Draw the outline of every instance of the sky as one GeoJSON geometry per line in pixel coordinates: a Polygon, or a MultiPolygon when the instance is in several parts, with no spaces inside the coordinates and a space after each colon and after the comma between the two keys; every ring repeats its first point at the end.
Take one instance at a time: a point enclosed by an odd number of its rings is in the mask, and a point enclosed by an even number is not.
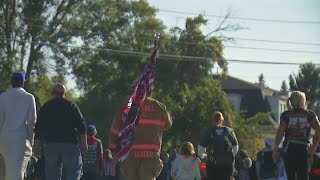
{"type": "MultiPolygon", "coordinates": [[[[233,17],[264,19],[280,20],[318,22],[319,23],[291,23],[277,22],[255,21],[229,19],[229,23],[241,25],[245,29],[234,32],[224,32],[212,34],[218,36],[223,35],[229,37],[254,39],[263,40],[300,42],[314,44],[318,44],[317,46],[313,45],[263,42],[237,40],[234,42],[226,42],[224,46],[235,46],[261,48],[284,49],[299,51],[311,51],[319,53],[306,53],[270,51],[265,50],[233,48],[227,47],[223,50],[225,59],[234,59],[256,61],[281,62],[286,62],[303,63],[307,62],[320,63],[320,4],[320,0],[147,0],[150,4],[159,9],[157,17],[163,21],[167,28],[178,26],[183,28],[185,19],[194,16],[180,13],[169,13],[162,10],[166,10],[193,13],[205,13],[205,15],[218,15],[223,16],[230,10],[233,17]]],[[[279,65],[257,64],[249,64],[229,62],[229,75],[252,82],[257,82],[260,74],[264,74],[267,85],[271,88],[279,90],[284,79],[288,82],[288,76],[293,73],[298,73],[299,69],[299,65],[279,65]]],[[[205,33],[208,33],[216,28],[221,19],[209,16],[205,16],[209,21],[207,26],[202,28],[205,33]]]]}

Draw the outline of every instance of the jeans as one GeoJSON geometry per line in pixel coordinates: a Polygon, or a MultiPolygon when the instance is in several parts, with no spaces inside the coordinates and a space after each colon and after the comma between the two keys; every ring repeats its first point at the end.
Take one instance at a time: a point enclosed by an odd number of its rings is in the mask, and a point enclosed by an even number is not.
{"type": "Polygon", "coordinates": [[[61,180],[62,176],[64,180],[80,180],[80,179],[82,172],[82,159],[81,155],[80,146],[76,144],[62,143],[46,143],[44,146],[46,180],[61,180]]]}

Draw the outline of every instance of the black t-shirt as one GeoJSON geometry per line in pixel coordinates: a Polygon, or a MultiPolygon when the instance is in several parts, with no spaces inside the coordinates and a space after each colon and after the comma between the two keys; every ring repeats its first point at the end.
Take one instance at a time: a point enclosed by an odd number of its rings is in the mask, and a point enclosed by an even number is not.
{"type": "Polygon", "coordinates": [[[280,123],[286,123],[285,138],[287,139],[300,140],[305,141],[309,141],[310,138],[311,126],[312,121],[316,120],[317,122],[317,116],[315,112],[310,110],[307,110],[300,108],[297,109],[289,110],[282,113],[281,117],[280,118],[280,123]]]}
{"type": "Polygon", "coordinates": [[[35,129],[35,139],[43,139],[47,142],[54,142],[71,143],[78,144],[79,134],[83,135],[86,133],[86,129],[85,120],[78,107],[75,103],[69,101],[63,98],[54,98],[43,105],[39,112],[37,121],[35,129]]]}

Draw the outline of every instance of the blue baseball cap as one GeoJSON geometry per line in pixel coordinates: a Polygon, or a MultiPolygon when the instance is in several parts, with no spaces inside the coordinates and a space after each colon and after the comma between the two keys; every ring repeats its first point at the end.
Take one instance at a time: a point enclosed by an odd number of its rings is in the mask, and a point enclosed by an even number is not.
{"type": "Polygon", "coordinates": [[[92,136],[96,134],[97,132],[96,127],[93,125],[88,125],[87,128],[87,134],[90,136],[92,136]]]}
{"type": "Polygon", "coordinates": [[[12,78],[18,80],[22,82],[25,82],[27,79],[24,73],[20,72],[15,72],[12,74],[12,78]]]}

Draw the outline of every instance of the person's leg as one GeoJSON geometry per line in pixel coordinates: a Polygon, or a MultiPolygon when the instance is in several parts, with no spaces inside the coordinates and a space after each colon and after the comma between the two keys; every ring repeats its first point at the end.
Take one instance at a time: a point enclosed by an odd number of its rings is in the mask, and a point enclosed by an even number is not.
{"type": "Polygon", "coordinates": [[[60,143],[60,144],[62,151],[62,158],[61,158],[63,165],[63,171],[65,179],[63,180],[80,180],[82,172],[82,159],[81,155],[80,146],[76,144],[74,144],[60,143]]]}
{"type": "Polygon", "coordinates": [[[45,166],[45,174],[46,180],[61,180],[61,167],[62,165],[60,160],[61,158],[61,149],[58,143],[49,143],[44,145],[45,166]]]}
{"type": "Polygon", "coordinates": [[[138,170],[140,166],[140,159],[130,158],[129,158],[122,162],[120,166],[120,171],[125,180],[140,180],[138,176],[138,170]]]}
{"type": "Polygon", "coordinates": [[[284,154],[284,158],[283,159],[285,167],[286,172],[287,174],[288,180],[295,180],[295,163],[296,163],[298,162],[294,162],[293,163],[292,158],[295,159],[290,152],[288,152],[284,154]]]}
{"type": "Polygon", "coordinates": [[[307,149],[302,147],[301,148],[298,152],[299,152],[299,158],[298,156],[299,161],[295,163],[297,164],[297,180],[308,180],[309,178],[308,167],[309,165],[308,160],[307,149]]]}
{"type": "Polygon", "coordinates": [[[161,171],[163,168],[163,163],[161,159],[141,159],[141,164],[138,170],[139,174],[139,180],[154,180],[160,175],[161,171]]]}

